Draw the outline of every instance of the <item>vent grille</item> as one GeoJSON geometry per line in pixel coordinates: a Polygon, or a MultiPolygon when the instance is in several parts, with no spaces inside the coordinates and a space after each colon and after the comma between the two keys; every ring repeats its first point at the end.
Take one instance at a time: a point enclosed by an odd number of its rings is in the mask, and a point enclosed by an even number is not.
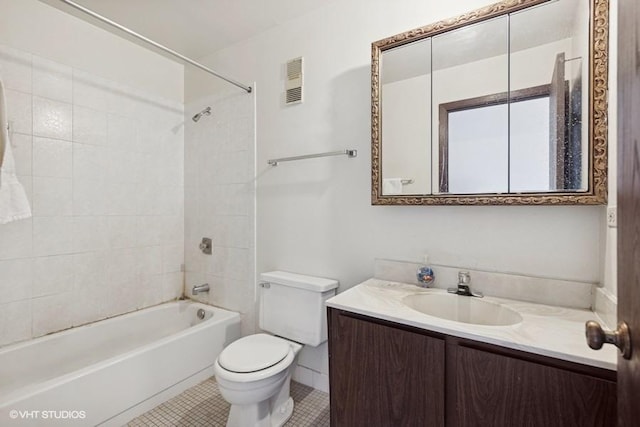
{"type": "Polygon", "coordinates": [[[286,88],[286,104],[302,103],[303,69],[303,57],[298,58],[294,59],[287,62],[286,70],[287,74],[286,88]]]}
{"type": "Polygon", "coordinates": [[[289,80],[298,78],[301,76],[302,72],[302,57],[292,60],[287,63],[287,75],[289,80]]]}
{"type": "Polygon", "coordinates": [[[296,88],[286,90],[286,103],[289,104],[299,102],[303,101],[302,100],[302,90],[301,86],[296,88]]]}

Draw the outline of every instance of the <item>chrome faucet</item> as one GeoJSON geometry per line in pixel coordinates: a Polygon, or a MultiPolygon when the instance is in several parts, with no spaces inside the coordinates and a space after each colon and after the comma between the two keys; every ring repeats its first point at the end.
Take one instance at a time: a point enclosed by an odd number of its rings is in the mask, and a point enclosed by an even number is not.
{"type": "Polygon", "coordinates": [[[447,291],[454,294],[464,296],[470,296],[482,298],[484,294],[477,292],[473,292],[469,286],[471,280],[469,271],[458,271],[458,281],[457,288],[448,288],[447,291]]]}
{"type": "Polygon", "coordinates": [[[201,285],[193,286],[192,291],[192,295],[196,295],[200,293],[202,293],[209,292],[210,288],[209,284],[203,284],[201,285]]]}

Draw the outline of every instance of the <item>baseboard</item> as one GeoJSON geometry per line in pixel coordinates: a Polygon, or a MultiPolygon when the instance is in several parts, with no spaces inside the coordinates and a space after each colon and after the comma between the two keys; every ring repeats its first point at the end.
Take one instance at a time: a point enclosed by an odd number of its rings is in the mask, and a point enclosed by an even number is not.
{"type": "Polygon", "coordinates": [[[305,367],[298,365],[294,370],[292,377],[293,380],[304,385],[311,387],[322,392],[329,393],[329,378],[327,374],[320,373],[305,367]]]}

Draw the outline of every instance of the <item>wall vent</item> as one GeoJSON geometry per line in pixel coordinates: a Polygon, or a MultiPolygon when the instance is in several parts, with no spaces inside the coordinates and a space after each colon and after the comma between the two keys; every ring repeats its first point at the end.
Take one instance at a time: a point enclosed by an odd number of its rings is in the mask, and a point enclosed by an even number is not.
{"type": "Polygon", "coordinates": [[[300,57],[289,61],[288,60],[286,68],[287,73],[286,88],[286,104],[302,103],[303,70],[303,58],[300,57]]]}

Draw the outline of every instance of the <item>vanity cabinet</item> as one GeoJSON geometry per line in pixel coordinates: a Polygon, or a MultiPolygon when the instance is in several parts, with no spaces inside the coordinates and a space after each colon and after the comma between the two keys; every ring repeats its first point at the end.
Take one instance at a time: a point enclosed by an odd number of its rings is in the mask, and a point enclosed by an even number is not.
{"type": "Polygon", "coordinates": [[[332,427],[373,426],[528,426],[559,427],[616,426],[616,372],[465,339],[449,336],[335,309],[329,308],[329,342],[331,421],[332,427]]]}
{"type": "Polygon", "coordinates": [[[332,427],[413,426],[445,426],[445,340],[409,330],[396,328],[389,325],[365,320],[346,312],[329,309],[330,395],[331,403],[330,414],[332,427]]]}

